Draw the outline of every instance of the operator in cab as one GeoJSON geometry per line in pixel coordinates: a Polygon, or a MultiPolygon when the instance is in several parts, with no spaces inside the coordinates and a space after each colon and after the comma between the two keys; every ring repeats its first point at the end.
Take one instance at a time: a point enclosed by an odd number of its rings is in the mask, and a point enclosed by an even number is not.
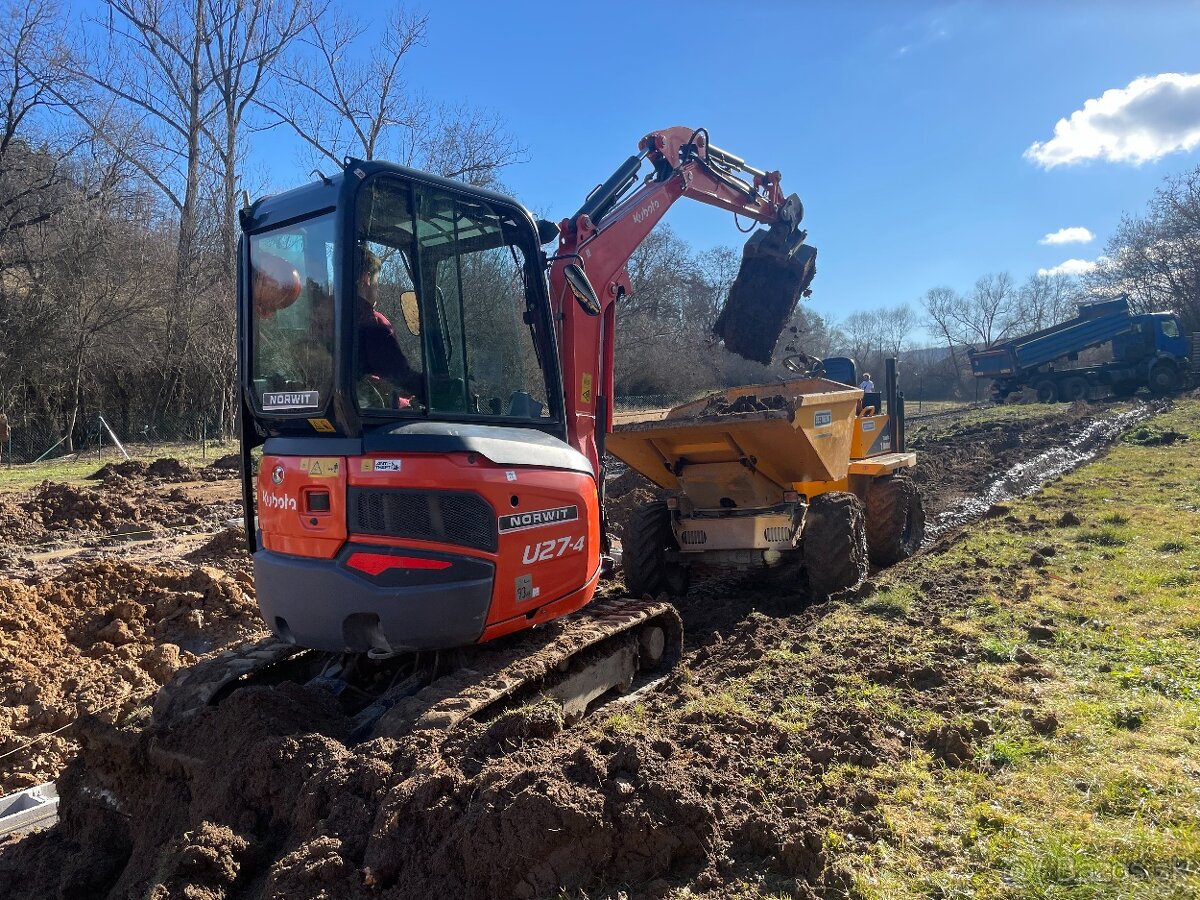
{"type": "MultiPolygon", "coordinates": [[[[382,266],[380,258],[365,246],[360,253],[359,277],[357,283],[356,319],[359,348],[359,363],[362,374],[367,377],[387,378],[397,389],[424,404],[424,381],[421,373],[411,367],[396,338],[395,331],[389,320],[378,308],[378,285],[382,266]]],[[[400,398],[402,407],[407,407],[410,401],[400,398]]]]}

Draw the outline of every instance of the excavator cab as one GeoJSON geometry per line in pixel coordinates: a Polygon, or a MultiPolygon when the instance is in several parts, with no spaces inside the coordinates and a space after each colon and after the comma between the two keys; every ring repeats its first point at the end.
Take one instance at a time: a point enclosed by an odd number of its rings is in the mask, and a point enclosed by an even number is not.
{"type": "Polygon", "coordinates": [[[538,229],[526,210],[507,197],[385,163],[349,160],[343,174],[257,203],[242,212],[240,317],[244,505],[261,611],[278,637],[301,646],[332,651],[387,653],[463,646],[563,615],[590,601],[600,570],[598,491],[593,464],[567,443],[562,386],[538,229]],[[256,480],[251,453],[260,445],[263,453],[256,480]]]}

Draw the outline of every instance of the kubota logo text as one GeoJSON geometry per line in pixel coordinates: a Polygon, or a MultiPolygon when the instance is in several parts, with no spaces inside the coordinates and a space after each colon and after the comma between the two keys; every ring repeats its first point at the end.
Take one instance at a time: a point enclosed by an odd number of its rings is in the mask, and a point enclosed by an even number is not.
{"type": "Polygon", "coordinates": [[[647,218],[651,214],[660,208],[661,204],[659,200],[655,199],[634,213],[632,217],[635,224],[639,224],[647,218]]]}
{"type": "Polygon", "coordinates": [[[286,494],[282,495],[276,495],[265,490],[260,492],[260,506],[266,509],[273,509],[289,511],[293,511],[297,510],[297,503],[296,499],[286,494]]]}

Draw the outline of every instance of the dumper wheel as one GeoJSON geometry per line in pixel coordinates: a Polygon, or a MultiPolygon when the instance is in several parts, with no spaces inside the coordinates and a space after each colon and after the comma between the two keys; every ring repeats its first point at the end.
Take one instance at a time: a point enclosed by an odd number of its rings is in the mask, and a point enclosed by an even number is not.
{"type": "Polygon", "coordinates": [[[913,555],[920,547],[924,535],[925,517],[921,498],[915,484],[907,474],[899,473],[871,480],[867,490],[866,532],[871,563],[881,567],[890,566],[913,555]]]}
{"type": "Polygon", "coordinates": [[[1149,379],[1149,386],[1152,393],[1159,395],[1169,393],[1179,388],[1180,384],[1179,374],[1175,365],[1167,360],[1156,364],[1150,372],[1149,379]]]}
{"type": "Polygon", "coordinates": [[[1035,393],[1037,401],[1043,403],[1056,403],[1059,399],[1059,392],[1057,383],[1050,379],[1044,379],[1035,386],[1035,393]]]}
{"type": "Polygon", "coordinates": [[[861,502],[854,494],[843,492],[829,492],[816,497],[811,501],[805,516],[802,532],[803,551],[809,591],[814,599],[823,600],[836,592],[857,586],[866,578],[868,571],[868,555],[865,519],[861,502]]]}
{"type": "Polygon", "coordinates": [[[686,594],[688,586],[687,568],[667,559],[668,551],[679,551],[671,526],[670,512],[664,501],[654,501],[636,509],[630,518],[624,532],[622,564],[626,587],[633,596],[656,596],[663,591],[680,596],[686,594]]]}

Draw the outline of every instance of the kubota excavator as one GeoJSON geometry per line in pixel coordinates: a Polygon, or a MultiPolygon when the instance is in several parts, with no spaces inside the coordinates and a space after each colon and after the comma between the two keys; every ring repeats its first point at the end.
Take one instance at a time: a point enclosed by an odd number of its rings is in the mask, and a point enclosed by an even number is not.
{"type": "Polygon", "coordinates": [[[509,197],[391,164],[348,159],[342,173],[250,205],[242,211],[238,290],[243,496],[258,602],[273,637],[186,670],[158,694],[153,719],[161,728],[253,680],[316,679],[353,703],[362,734],[444,725],[531,690],[557,697],[568,715],[579,715],[596,696],[677,658],[682,637],[679,616],[668,603],[644,598],[593,601],[607,548],[602,519],[604,438],[611,431],[616,307],[631,290],[625,262],[676,200],[686,196],[765,225],[753,235],[716,331],[731,350],[768,361],[778,336],[815,273],[815,250],[804,243],[801,201],[782,192],[779,172],[757,169],[709,143],[706,131],[675,127],[646,135],[633,155],[559,226],[533,217],[509,197]],[[460,651],[524,631],[484,667],[460,651]],[[437,679],[437,702],[406,703],[437,679]],[[555,629],[534,629],[586,608],[555,629]],[[256,479],[251,453],[263,447],[256,479]],[[445,688],[457,676],[466,694],[445,688]]]}

